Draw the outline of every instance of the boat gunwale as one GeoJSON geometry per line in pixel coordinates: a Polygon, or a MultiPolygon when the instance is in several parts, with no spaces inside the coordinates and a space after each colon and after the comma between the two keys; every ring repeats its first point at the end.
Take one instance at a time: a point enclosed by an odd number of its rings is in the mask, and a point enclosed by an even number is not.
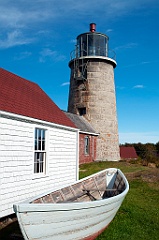
{"type": "Polygon", "coordinates": [[[59,189],[55,189],[50,191],[47,191],[47,193],[43,193],[39,195],[14,205],[13,206],[15,212],[30,212],[37,211],[35,212],[60,211],[68,211],[92,208],[96,207],[100,207],[111,204],[112,202],[119,201],[124,198],[129,190],[129,184],[125,176],[120,169],[114,168],[108,168],[96,173],[81,179],[77,181],[72,184],[61,187],[60,189],[73,185],[81,182],[102,173],[110,171],[115,171],[114,174],[118,172],[123,179],[124,183],[125,183],[125,187],[124,191],[117,195],[109,198],[101,199],[97,199],[96,201],[92,201],[88,202],[87,201],[79,202],[51,203],[32,203],[32,201],[36,200],[36,199],[55,191],[59,190],[59,189]]]}

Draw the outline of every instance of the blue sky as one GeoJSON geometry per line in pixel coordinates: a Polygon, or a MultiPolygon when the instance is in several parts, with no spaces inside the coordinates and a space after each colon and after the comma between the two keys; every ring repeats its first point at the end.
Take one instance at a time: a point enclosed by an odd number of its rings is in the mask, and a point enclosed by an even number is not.
{"type": "Polygon", "coordinates": [[[115,70],[115,79],[117,106],[117,112],[120,143],[135,143],[140,142],[144,143],[149,142],[155,143],[159,141],[159,53],[159,0],[134,0],[130,1],[126,0],[82,0],[78,1],[72,0],[4,0],[0,0],[0,67],[39,84],[42,89],[46,92],[61,109],[67,110],[70,73],[68,65],[70,58],[70,53],[74,48],[77,35],[89,31],[89,24],[94,21],[97,25],[97,31],[109,35],[109,47],[116,51],[117,62],[117,66],[115,70]]]}

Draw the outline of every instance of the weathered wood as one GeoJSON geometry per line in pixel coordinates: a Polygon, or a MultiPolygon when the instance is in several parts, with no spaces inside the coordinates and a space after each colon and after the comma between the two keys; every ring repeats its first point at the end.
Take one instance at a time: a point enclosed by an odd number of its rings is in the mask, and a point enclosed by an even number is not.
{"type": "Polygon", "coordinates": [[[119,189],[98,189],[100,190],[94,189],[83,189],[83,191],[115,191],[119,189]]]}
{"type": "Polygon", "coordinates": [[[67,200],[61,202],[63,203],[70,202],[79,201],[81,197],[85,196],[85,195],[88,193],[84,192],[82,193],[70,198],[67,198],[67,200]]]}
{"type": "Polygon", "coordinates": [[[62,203],[71,202],[79,201],[77,202],[84,201],[88,201],[92,201],[111,197],[121,193],[123,189],[125,186],[124,182],[120,175],[117,173],[115,181],[112,189],[107,189],[106,186],[105,174],[100,175],[86,180],[81,183],[74,184],[74,185],[63,188],[62,189],[52,193],[46,195],[39,199],[34,200],[34,203],[62,203]],[[103,184],[103,180],[104,178],[104,182],[103,184]]]}

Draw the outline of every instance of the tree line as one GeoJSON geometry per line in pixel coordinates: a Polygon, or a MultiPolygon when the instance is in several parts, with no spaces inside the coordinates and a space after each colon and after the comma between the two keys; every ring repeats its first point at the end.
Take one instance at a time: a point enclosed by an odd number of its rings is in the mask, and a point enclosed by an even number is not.
{"type": "Polygon", "coordinates": [[[157,163],[159,163],[159,142],[155,143],[157,144],[151,143],[145,143],[147,144],[139,143],[129,143],[121,144],[120,146],[134,147],[139,158],[148,162],[157,163]]]}

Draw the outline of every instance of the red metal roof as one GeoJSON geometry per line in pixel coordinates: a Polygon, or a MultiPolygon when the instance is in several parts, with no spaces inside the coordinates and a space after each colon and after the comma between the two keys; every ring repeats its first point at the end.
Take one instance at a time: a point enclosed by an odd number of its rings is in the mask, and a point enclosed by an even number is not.
{"type": "Polygon", "coordinates": [[[120,146],[120,155],[121,159],[133,159],[138,157],[136,153],[135,148],[133,147],[120,146]]]}
{"type": "Polygon", "coordinates": [[[0,110],[25,116],[49,122],[66,126],[76,128],[74,124],[58,107],[49,97],[37,84],[20,77],[12,73],[0,68],[0,110]]]}

